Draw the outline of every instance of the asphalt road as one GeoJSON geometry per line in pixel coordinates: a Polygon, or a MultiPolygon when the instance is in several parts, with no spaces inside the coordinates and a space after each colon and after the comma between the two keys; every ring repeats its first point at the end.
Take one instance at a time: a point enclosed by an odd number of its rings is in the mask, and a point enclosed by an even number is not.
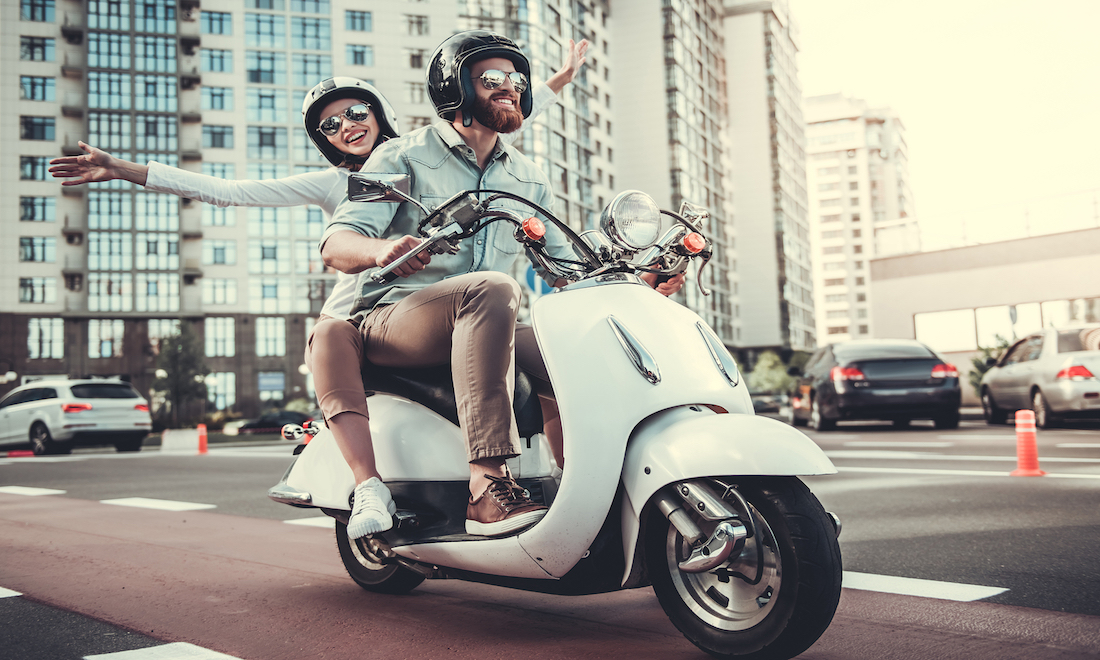
{"type": "MultiPolygon", "coordinates": [[[[427,582],[407,597],[384,597],[362,592],[343,573],[329,529],[284,523],[316,517],[312,512],[276,504],[263,496],[288,463],[289,445],[252,445],[240,447],[217,445],[207,456],[170,456],[151,451],[121,456],[105,450],[80,450],[71,457],[0,459],[0,586],[25,595],[0,599],[0,659],[44,660],[188,643],[241,658],[368,657],[703,657],[671,627],[648,589],[579,598],[545,596],[458,582],[427,582]],[[213,508],[180,512],[109,505],[102,501],[133,497],[201,503],[213,508]],[[43,497],[11,491],[12,487],[65,491],[43,497]]],[[[842,425],[836,432],[810,434],[831,456],[840,474],[806,479],[823,503],[842,518],[846,587],[864,576],[884,576],[886,589],[911,593],[897,577],[924,580],[916,591],[939,599],[847,587],[833,626],[803,658],[1100,658],[1100,534],[1100,429],[1086,427],[1039,432],[1039,456],[1046,478],[1007,477],[1016,464],[1013,429],[966,421],[958,431],[946,432],[916,426],[903,432],[875,425],[842,425]],[[954,584],[1007,589],[972,603],[942,600],[954,584]]]]}

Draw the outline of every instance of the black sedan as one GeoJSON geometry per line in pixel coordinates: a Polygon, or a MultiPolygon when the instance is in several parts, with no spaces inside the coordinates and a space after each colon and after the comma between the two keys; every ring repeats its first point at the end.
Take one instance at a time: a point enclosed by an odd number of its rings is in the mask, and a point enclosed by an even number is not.
{"type": "Polygon", "coordinates": [[[889,420],[899,427],[906,427],[912,419],[931,419],[939,430],[958,427],[961,392],[958,371],[925,345],[912,340],[876,339],[843,342],[819,348],[801,371],[793,370],[792,375],[798,376],[798,386],[792,397],[792,420],[795,425],[808,425],[819,431],[834,429],[839,420],[889,420]]]}
{"type": "Polygon", "coordinates": [[[238,434],[269,434],[280,433],[282,428],[286,424],[295,424],[302,425],[313,418],[308,414],[289,410],[276,410],[262,414],[259,418],[238,426],[238,434]]]}

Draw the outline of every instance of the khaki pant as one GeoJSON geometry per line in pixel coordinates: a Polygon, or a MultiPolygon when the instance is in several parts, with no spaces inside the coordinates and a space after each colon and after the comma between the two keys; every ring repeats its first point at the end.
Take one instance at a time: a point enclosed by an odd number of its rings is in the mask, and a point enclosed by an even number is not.
{"type": "Polygon", "coordinates": [[[374,365],[386,367],[425,367],[451,363],[460,423],[466,440],[469,460],[517,455],[521,450],[512,408],[516,359],[520,367],[536,378],[536,389],[543,394],[549,393],[548,377],[530,326],[516,326],[516,314],[520,298],[519,286],[509,275],[488,271],[465,274],[447,279],[420,290],[394,304],[380,307],[369,313],[358,330],[351,322],[322,317],[315,326],[307,344],[306,363],[313,373],[316,393],[326,420],[344,411],[368,416],[361,369],[374,365]]]}

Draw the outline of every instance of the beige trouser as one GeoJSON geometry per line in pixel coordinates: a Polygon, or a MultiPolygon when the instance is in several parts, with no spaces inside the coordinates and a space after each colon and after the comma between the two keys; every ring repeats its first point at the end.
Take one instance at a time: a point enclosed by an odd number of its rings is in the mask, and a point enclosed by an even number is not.
{"type": "Polygon", "coordinates": [[[316,324],[307,345],[306,362],[313,373],[316,393],[326,420],[344,411],[368,416],[361,369],[374,365],[388,367],[426,367],[451,363],[459,419],[466,440],[469,460],[515,456],[521,451],[512,408],[515,356],[521,368],[537,378],[536,389],[543,394],[549,393],[548,378],[530,326],[516,326],[516,314],[520,298],[519,286],[510,276],[489,270],[452,277],[420,290],[394,304],[376,308],[364,320],[358,331],[350,322],[323,317],[316,324]]]}

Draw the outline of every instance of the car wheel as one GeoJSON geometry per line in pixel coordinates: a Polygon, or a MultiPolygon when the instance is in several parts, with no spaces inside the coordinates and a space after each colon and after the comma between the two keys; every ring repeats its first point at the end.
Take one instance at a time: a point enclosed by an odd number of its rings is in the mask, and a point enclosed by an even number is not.
{"type": "Polygon", "coordinates": [[[53,439],[46,425],[41,422],[37,422],[31,426],[29,435],[33,453],[38,456],[54,454],[67,454],[71,453],[71,444],[58,442],[53,439]]]}
{"type": "Polygon", "coordinates": [[[811,411],[809,425],[814,431],[828,431],[834,429],[836,425],[836,421],[826,417],[822,411],[817,397],[815,395],[811,400],[811,411]]]}
{"type": "Polygon", "coordinates": [[[983,416],[987,424],[994,425],[1005,424],[1007,421],[1007,412],[1002,410],[997,407],[989,390],[987,388],[982,390],[981,401],[983,412],[983,416]]]}
{"type": "Polygon", "coordinates": [[[136,452],[141,450],[146,434],[144,433],[140,433],[136,434],[132,434],[125,439],[115,443],[115,447],[118,452],[136,452]]]}
{"type": "Polygon", "coordinates": [[[1033,393],[1032,400],[1032,407],[1035,417],[1036,428],[1040,429],[1053,428],[1058,425],[1058,419],[1051,411],[1041,391],[1037,390],[1033,393]]]}
{"type": "Polygon", "coordinates": [[[933,419],[934,425],[936,429],[954,429],[958,428],[960,421],[960,414],[956,411],[954,412],[945,414],[933,419]]]}

